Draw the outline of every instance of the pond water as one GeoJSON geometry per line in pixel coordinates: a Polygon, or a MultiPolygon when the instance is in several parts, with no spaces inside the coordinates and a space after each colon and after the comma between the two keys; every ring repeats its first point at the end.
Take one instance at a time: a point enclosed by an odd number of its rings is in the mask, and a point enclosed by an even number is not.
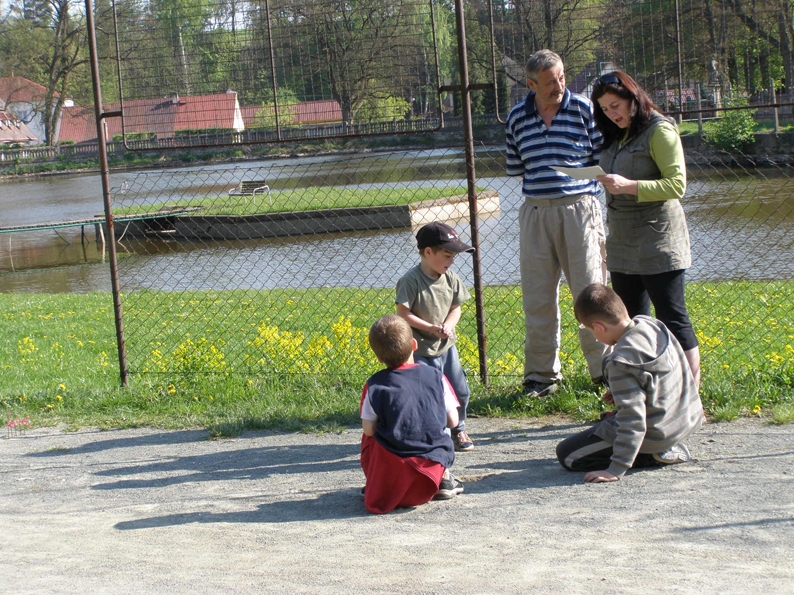
{"type": "MultiPolygon", "coordinates": [[[[412,230],[402,229],[248,241],[204,243],[123,239],[117,246],[122,290],[162,289],[166,290],[298,287],[392,287],[401,274],[417,260],[412,230]]],[[[794,186],[787,177],[769,178],[714,171],[691,180],[684,203],[690,229],[694,260],[688,279],[794,279],[793,221],[794,186]]],[[[154,203],[207,196],[226,197],[227,191],[242,179],[265,179],[273,189],[334,185],[376,188],[465,185],[465,164],[459,151],[440,150],[362,155],[323,156],[137,172],[112,173],[115,205],[154,203]]],[[[80,228],[0,234],[0,292],[85,292],[110,290],[110,279],[106,253],[94,240],[94,228],[86,228],[87,244],[81,241],[80,228]]],[[[25,225],[44,222],[89,218],[102,212],[101,182],[98,175],[72,175],[0,182],[0,226],[25,225]]],[[[511,284],[519,282],[517,212],[521,202],[519,178],[504,177],[500,151],[482,150],[477,163],[478,187],[499,191],[502,212],[481,219],[480,246],[483,277],[485,284],[511,284]]],[[[455,265],[470,286],[472,282],[471,257],[462,254],[455,265]]],[[[468,221],[453,222],[464,237],[469,236],[468,221]]]]}

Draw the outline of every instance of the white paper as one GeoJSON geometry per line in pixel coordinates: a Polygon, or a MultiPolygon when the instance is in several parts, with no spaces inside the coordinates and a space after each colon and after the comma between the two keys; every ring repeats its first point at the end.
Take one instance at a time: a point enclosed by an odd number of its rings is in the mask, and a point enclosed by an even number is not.
{"type": "Polygon", "coordinates": [[[606,172],[599,166],[595,166],[579,168],[574,168],[550,166],[552,169],[562,173],[576,180],[585,180],[594,179],[598,176],[606,175],[606,172]]]}

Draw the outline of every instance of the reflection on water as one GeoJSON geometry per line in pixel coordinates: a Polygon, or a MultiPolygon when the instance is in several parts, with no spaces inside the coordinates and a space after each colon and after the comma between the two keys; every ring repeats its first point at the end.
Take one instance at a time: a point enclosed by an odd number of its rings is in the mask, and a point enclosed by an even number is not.
{"type": "MultiPolygon", "coordinates": [[[[124,240],[117,246],[122,290],[153,289],[206,289],[345,286],[366,287],[392,287],[405,270],[418,260],[411,229],[232,242],[186,243],[168,241],[124,240]]],[[[755,179],[725,176],[719,179],[691,179],[685,203],[692,241],[694,266],[688,273],[689,280],[794,278],[792,223],[793,191],[789,179],[755,179]]],[[[138,174],[113,174],[112,184],[120,188],[125,181],[130,193],[153,202],[224,193],[242,179],[266,179],[275,189],[318,184],[414,185],[439,184],[441,179],[465,183],[465,173],[459,152],[429,151],[363,158],[344,156],[280,160],[237,166],[231,164],[138,174]]],[[[95,243],[93,227],[86,230],[89,243],[82,243],[79,229],[0,235],[0,292],[82,292],[110,290],[110,277],[103,250],[95,243]]],[[[4,226],[50,220],[89,217],[101,211],[101,187],[97,176],[84,176],[0,184],[0,203],[4,226]]],[[[517,212],[521,202],[520,179],[503,176],[499,152],[491,152],[478,162],[479,186],[500,192],[501,213],[481,220],[481,251],[483,277],[485,284],[511,284],[519,282],[517,212]]],[[[454,265],[470,286],[473,282],[470,256],[461,254],[454,265]]],[[[468,239],[467,221],[458,221],[454,226],[468,239]]],[[[127,200],[129,195],[117,194],[116,203],[127,200]]]]}

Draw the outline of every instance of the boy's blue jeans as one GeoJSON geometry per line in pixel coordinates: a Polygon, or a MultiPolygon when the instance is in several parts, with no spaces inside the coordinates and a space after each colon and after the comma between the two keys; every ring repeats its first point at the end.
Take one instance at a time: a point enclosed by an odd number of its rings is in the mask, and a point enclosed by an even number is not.
{"type": "Polygon", "coordinates": [[[434,367],[442,372],[446,377],[455,392],[459,402],[458,412],[459,416],[459,424],[453,431],[460,431],[465,430],[465,423],[467,407],[469,402],[470,392],[465,373],[461,365],[456,347],[454,345],[442,355],[434,357],[414,356],[415,362],[420,363],[434,367]]]}

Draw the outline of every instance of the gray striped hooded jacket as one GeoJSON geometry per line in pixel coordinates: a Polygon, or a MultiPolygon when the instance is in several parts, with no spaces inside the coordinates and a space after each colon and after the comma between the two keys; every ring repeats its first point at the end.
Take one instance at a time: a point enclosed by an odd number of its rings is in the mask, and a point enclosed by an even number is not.
{"type": "Polygon", "coordinates": [[[603,362],[604,376],[613,395],[616,413],[596,426],[594,433],[599,437],[613,444],[613,453],[608,471],[621,478],[632,465],[638,453],[660,453],[681,442],[698,429],[702,422],[703,409],[693,377],[681,346],[663,323],[658,320],[641,315],[634,318],[632,323],[603,362]]]}

